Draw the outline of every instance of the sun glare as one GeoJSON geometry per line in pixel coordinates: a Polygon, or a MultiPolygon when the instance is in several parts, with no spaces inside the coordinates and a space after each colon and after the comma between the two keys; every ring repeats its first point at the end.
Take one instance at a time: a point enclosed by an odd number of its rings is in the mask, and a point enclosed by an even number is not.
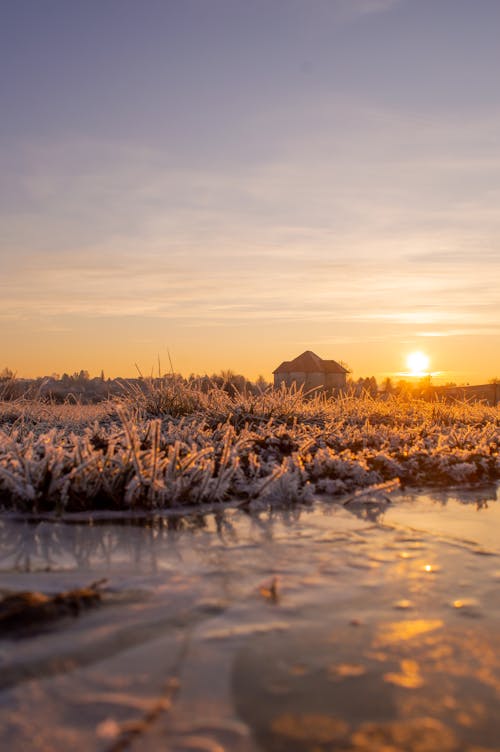
{"type": "Polygon", "coordinates": [[[427,355],[419,351],[411,353],[407,357],[407,365],[409,369],[411,375],[416,376],[420,376],[427,375],[428,371],[429,363],[429,359],[427,355]]]}

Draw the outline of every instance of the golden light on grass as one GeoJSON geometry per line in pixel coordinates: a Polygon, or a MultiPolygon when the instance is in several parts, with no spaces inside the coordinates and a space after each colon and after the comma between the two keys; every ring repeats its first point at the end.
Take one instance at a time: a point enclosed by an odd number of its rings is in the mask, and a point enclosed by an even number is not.
{"type": "Polygon", "coordinates": [[[408,354],[406,362],[411,376],[420,377],[428,375],[429,362],[429,357],[424,353],[420,351],[416,351],[408,354]]]}

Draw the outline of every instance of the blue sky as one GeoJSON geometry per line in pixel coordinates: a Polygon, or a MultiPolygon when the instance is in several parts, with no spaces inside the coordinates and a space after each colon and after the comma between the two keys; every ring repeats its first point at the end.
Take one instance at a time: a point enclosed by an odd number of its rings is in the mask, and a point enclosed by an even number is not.
{"type": "Polygon", "coordinates": [[[128,376],[138,361],[145,370],[170,348],[176,368],[185,373],[233,369],[255,377],[306,349],[349,362],[356,375],[398,373],[411,349],[425,350],[443,379],[477,381],[500,375],[500,215],[498,210],[500,195],[500,4],[494,0],[253,0],[9,1],[0,9],[0,92],[3,110],[0,140],[0,348],[5,364],[26,375],[86,369],[128,376]]]}

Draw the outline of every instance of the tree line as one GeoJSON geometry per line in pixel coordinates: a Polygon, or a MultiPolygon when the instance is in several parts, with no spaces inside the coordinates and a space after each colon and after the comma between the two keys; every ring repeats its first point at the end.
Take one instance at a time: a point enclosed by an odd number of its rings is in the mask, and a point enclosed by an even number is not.
{"type": "MultiPolygon", "coordinates": [[[[115,397],[124,396],[128,385],[146,386],[152,382],[178,383],[198,388],[205,392],[216,387],[231,393],[259,394],[272,386],[261,374],[254,382],[231,370],[225,370],[209,375],[190,374],[187,378],[175,373],[166,373],[157,377],[140,375],[136,378],[106,378],[103,370],[97,377],[91,377],[86,369],[71,374],[65,373],[30,379],[17,378],[15,372],[6,367],[0,373],[0,399],[11,400],[23,397],[37,398],[60,403],[71,401],[87,404],[97,403],[115,397]]],[[[431,395],[433,390],[430,377],[410,380],[400,379],[396,381],[388,377],[379,383],[374,376],[347,379],[347,391],[356,396],[368,395],[373,397],[395,395],[425,397],[431,395]]],[[[494,377],[488,383],[500,383],[500,379],[494,377]]],[[[443,386],[458,386],[451,382],[443,386]]]]}

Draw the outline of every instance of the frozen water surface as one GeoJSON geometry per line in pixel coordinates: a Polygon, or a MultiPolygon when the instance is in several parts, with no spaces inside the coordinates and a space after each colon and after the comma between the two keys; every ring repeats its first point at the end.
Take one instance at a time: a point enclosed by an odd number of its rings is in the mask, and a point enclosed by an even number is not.
{"type": "Polygon", "coordinates": [[[104,577],[101,606],[0,638],[0,722],[4,748],[11,750],[141,750],[256,751],[397,750],[427,752],[500,750],[500,597],[500,498],[496,487],[463,491],[395,493],[388,502],[385,497],[355,499],[345,505],[318,501],[309,507],[247,513],[237,510],[180,518],[123,519],[61,522],[4,517],[0,523],[0,588],[3,595],[23,590],[53,593],[87,585],[104,577]]]}

